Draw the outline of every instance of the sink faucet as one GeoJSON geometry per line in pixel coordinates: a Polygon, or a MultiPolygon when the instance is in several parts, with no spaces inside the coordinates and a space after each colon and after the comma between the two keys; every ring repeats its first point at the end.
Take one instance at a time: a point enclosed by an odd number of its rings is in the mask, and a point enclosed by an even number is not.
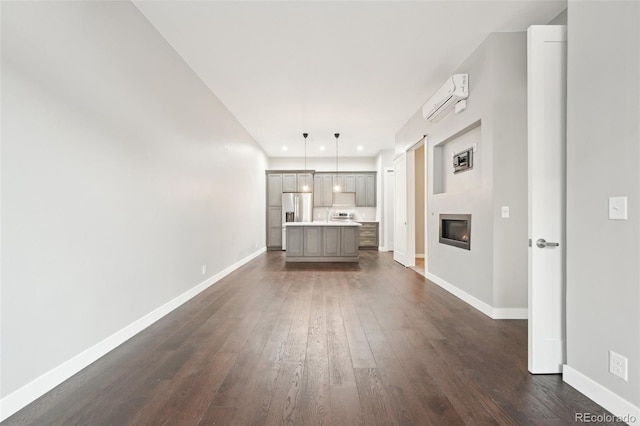
{"type": "Polygon", "coordinates": [[[331,211],[329,207],[327,207],[326,212],[327,213],[326,220],[328,223],[330,220],[330,215],[331,211]]]}

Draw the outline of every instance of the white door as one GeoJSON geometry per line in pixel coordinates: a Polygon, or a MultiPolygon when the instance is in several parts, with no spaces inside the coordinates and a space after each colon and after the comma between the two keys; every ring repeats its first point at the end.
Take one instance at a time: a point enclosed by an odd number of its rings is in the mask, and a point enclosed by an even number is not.
{"type": "Polygon", "coordinates": [[[561,373],[565,358],[565,251],[566,123],[566,26],[531,26],[528,31],[528,227],[530,242],[528,265],[528,335],[529,341],[528,356],[528,368],[531,373],[538,374],[561,373]]]}
{"type": "Polygon", "coordinates": [[[402,154],[394,160],[395,180],[395,201],[394,224],[394,259],[406,267],[408,262],[407,255],[407,181],[406,154],[402,154]]]}
{"type": "Polygon", "coordinates": [[[394,251],[394,230],[395,222],[394,218],[395,200],[394,194],[395,192],[395,173],[393,168],[385,168],[384,173],[384,245],[387,251],[394,251]]]}

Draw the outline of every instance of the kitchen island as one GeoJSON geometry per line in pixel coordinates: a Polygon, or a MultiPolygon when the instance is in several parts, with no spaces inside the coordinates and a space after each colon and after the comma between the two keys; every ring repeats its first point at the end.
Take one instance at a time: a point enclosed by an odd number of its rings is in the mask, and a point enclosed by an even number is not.
{"type": "Polygon", "coordinates": [[[359,229],[361,224],[350,221],[318,221],[316,222],[288,222],[283,224],[286,228],[286,262],[359,262],[359,229]]]}

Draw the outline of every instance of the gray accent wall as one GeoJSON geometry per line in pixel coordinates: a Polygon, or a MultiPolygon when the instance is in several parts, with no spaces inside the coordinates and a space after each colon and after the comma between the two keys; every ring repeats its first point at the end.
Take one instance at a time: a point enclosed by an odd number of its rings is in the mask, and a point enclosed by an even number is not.
{"type": "Polygon", "coordinates": [[[467,109],[459,114],[450,113],[436,122],[426,122],[420,108],[396,134],[396,152],[401,152],[426,134],[427,138],[427,225],[426,258],[427,271],[493,308],[508,308],[525,309],[527,305],[527,214],[526,33],[493,33],[459,67],[450,73],[469,73],[469,96],[467,109]],[[470,251],[438,243],[439,217],[441,213],[472,214],[471,245],[470,251]],[[452,175],[451,154],[469,147],[475,142],[477,146],[472,170],[452,175]],[[500,209],[502,205],[511,207],[510,219],[501,219],[500,209]]]}
{"type": "Polygon", "coordinates": [[[640,3],[627,1],[596,1],[590,2],[570,1],[568,13],[568,80],[567,215],[567,365],[640,408],[640,221],[639,217],[640,181],[640,66],[640,3]],[[608,353],[610,349],[629,359],[629,379],[627,383],[608,372],[608,353]],[[628,196],[628,221],[608,220],[608,198],[613,196],[628,196]]]}
{"type": "Polygon", "coordinates": [[[5,397],[223,270],[264,248],[265,225],[264,220],[266,155],[233,116],[130,2],[2,2],[1,285],[1,397],[5,397]]]}

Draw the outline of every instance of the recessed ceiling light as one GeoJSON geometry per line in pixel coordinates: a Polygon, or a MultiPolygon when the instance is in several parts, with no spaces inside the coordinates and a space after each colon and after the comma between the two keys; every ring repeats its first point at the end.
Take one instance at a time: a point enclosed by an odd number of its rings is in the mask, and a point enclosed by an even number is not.
{"type": "Polygon", "coordinates": [[[364,146],[361,145],[357,146],[357,150],[360,151],[364,150],[363,149],[363,147],[364,146]]]}
{"type": "Polygon", "coordinates": [[[320,146],[320,148],[318,148],[322,151],[325,151],[326,147],[325,149],[325,146],[320,146]]]}
{"type": "Polygon", "coordinates": [[[282,150],[285,151],[289,150],[288,149],[287,146],[282,146],[282,150]]]}

